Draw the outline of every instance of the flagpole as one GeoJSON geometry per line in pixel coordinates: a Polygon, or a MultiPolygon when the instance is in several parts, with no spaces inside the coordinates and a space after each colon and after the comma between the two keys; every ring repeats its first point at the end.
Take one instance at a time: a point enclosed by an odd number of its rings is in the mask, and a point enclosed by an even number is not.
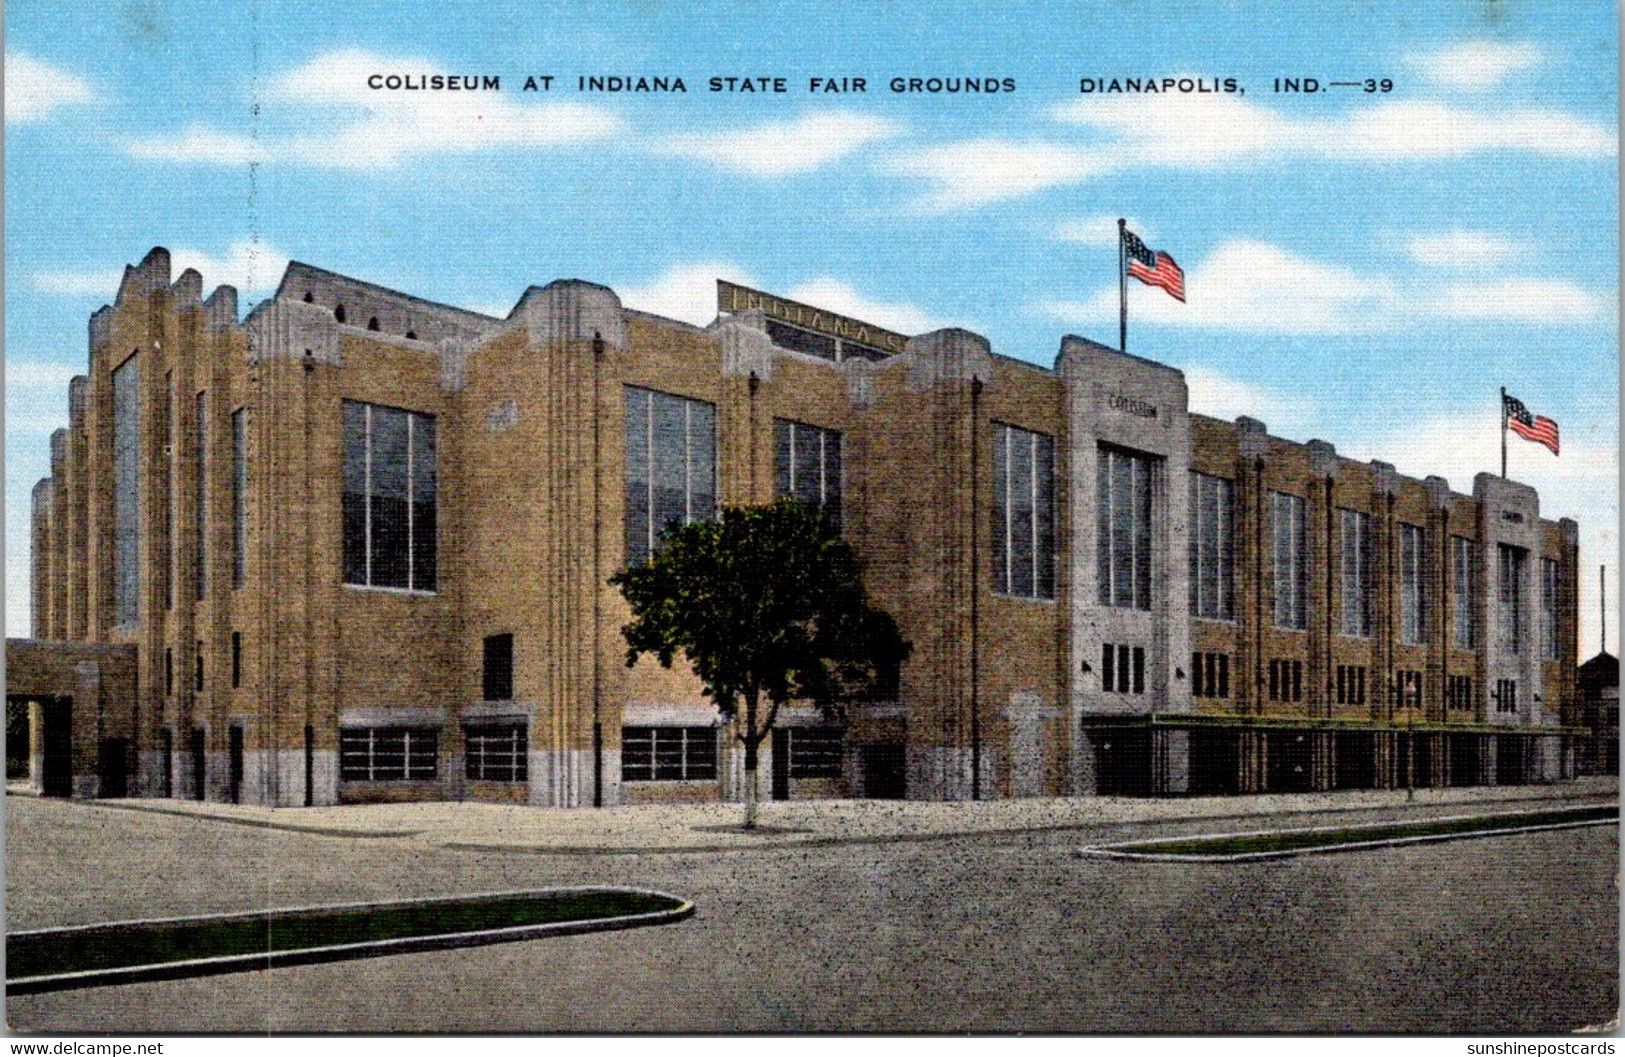
{"type": "Polygon", "coordinates": [[[1120,352],[1126,353],[1126,333],[1127,317],[1126,294],[1126,258],[1125,254],[1126,240],[1126,218],[1119,217],[1118,221],[1119,229],[1119,268],[1120,290],[1120,352]]]}
{"type": "Polygon", "coordinates": [[[1500,388],[1501,402],[1501,475],[1504,481],[1507,477],[1507,434],[1506,390],[1504,386],[1500,388]]]}

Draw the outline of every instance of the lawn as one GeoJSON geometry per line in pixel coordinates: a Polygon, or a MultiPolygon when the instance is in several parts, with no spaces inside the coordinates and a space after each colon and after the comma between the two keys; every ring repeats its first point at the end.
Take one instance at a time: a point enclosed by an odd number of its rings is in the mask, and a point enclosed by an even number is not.
{"type": "Polygon", "coordinates": [[[1618,820],[1618,805],[1598,807],[1402,822],[1342,828],[1185,838],[1115,844],[1100,850],[1145,855],[1192,856],[1224,856],[1312,850],[1369,842],[1421,837],[1462,836],[1517,828],[1618,820]]]}
{"type": "Polygon", "coordinates": [[[9,981],[79,972],[305,950],[343,945],[612,918],[676,910],[684,904],[678,899],[650,892],[614,890],[582,890],[498,895],[400,905],[267,912],[253,915],[108,925],[6,937],[6,974],[9,981]]]}

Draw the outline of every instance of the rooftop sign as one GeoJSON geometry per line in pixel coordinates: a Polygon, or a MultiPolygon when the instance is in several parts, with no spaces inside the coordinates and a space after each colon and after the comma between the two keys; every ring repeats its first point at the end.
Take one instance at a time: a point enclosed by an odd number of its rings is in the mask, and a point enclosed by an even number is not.
{"type": "Polygon", "coordinates": [[[891,354],[903,353],[907,339],[904,335],[818,308],[718,279],[718,312],[734,313],[758,309],[769,319],[833,338],[860,344],[891,354]]]}

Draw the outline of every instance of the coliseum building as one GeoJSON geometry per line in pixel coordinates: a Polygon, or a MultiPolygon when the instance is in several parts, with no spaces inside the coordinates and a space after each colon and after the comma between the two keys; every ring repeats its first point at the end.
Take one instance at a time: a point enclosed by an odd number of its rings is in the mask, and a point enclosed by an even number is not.
{"type": "Polygon", "coordinates": [[[852,706],[839,727],[793,708],[762,768],[771,795],[932,798],[1209,793],[1523,783],[1570,776],[1576,735],[1577,524],[1544,519],[1531,487],[1481,473],[1468,493],[1339,456],[1330,442],[1280,440],[1253,418],[1223,421],[1190,413],[1181,371],[1068,335],[1051,370],[1002,355],[964,329],[901,336],[815,308],[719,283],[719,318],[704,329],[624,307],[610,288],[574,280],[528,288],[505,320],[438,304],[294,262],[274,295],[239,321],[237,296],[152,250],[90,321],[88,372],[69,385],[67,427],[51,436],[51,476],[33,490],[33,639],[7,641],[8,701],[30,703],[33,783],[45,794],[194,798],[289,806],[400,799],[481,799],[575,807],[742,796],[742,752],[686,672],[624,664],[625,603],[605,581],[626,562],[645,559],[666,522],[791,493],[830,510],[865,561],[868,586],[914,645],[891,694],[852,706]]]}

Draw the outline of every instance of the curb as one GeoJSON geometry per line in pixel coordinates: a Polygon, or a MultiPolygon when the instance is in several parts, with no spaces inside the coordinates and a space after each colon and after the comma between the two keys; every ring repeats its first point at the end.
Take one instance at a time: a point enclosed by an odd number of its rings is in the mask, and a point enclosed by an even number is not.
{"type": "Polygon", "coordinates": [[[7,980],[4,987],[7,996],[224,974],[434,950],[442,950],[676,923],[692,916],[696,909],[692,901],[658,890],[619,886],[582,886],[480,893],[450,897],[441,896],[404,900],[319,905],[233,913],[130,920],[82,926],[62,926],[9,934],[6,939],[57,935],[70,942],[77,935],[121,927],[189,922],[217,922],[260,918],[270,914],[292,914],[321,911],[380,910],[508,896],[619,892],[658,896],[679,903],[671,909],[639,914],[390,939],[289,950],[100,969],[7,980]]]}
{"type": "MultiPolygon", "coordinates": [[[[485,853],[548,856],[620,856],[706,854],[843,846],[896,844],[996,837],[1015,837],[1100,828],[1231,821],[1245,819],[1382,811],[1398,808],[1408,811],[1418,807],[1447,808],[1473,806],[1471,802],[1433,804],[1336,806],[1297,809],[1279,812],[1245,812],[1209,815],[1188,815],[1130,819],[1096,819],[1028,826],[860,836],[825,835],[791,840],[746,844],[617,846],[506,844],[448,841],[435,845],[452,850],[485,853]]],[[[1529,803],[1575,802],[1616,797],[1615,791],[1566,797],[1524,797],[1476,802],[1482,806],[1529,803]]],[[[1439,816],[1433,819],[1469,816],[1439,816]]],[[[1350,827],[1321,827],[1330,830],[1350,827]]]]}
{"type": "MultiPolygon", "coordinates": [[[[1082,847],[1075,852],[1076,857],[1110,858],[1130,861],[1200,863],[1228,863],[1257,861],[1455,840],[1607,825],[1619,827],[1620,817],[1572,821],[1438,834],[1428,834],[1289,849],[1209,855],[1192,855],[1118,850],[1151,842],[1137,840],[1082,847]]],[[[1201,834],[1196,838],[1217,840],[1229,838],[1311,833],[1345,832],[1353,829],[1382,827],[1393,823],[1374,823],[1366,826],[1332,827],[1314,827],[1284,830],[1267,830],[1233,833],[1201,834]]],[[[1442,816],[1424,821],[1437,822],[1516,817],[1517,812],[1483,815],[1442,816]]]]}
{"type": "Polygon", "coordinates": [[[228,815],[187,811],[140,803],[143,798],[125,798],[134,802],[126,803],[110,799],[87,800],[70,798],[52,798],[85,807],[154,814],[200,821],[218,822],[252,828],[321,836],[362,839],[408,838],[423,835],[424,830],[356,830],[330,827],[300,826],[260,819],[242,818],[228,815]]]}

